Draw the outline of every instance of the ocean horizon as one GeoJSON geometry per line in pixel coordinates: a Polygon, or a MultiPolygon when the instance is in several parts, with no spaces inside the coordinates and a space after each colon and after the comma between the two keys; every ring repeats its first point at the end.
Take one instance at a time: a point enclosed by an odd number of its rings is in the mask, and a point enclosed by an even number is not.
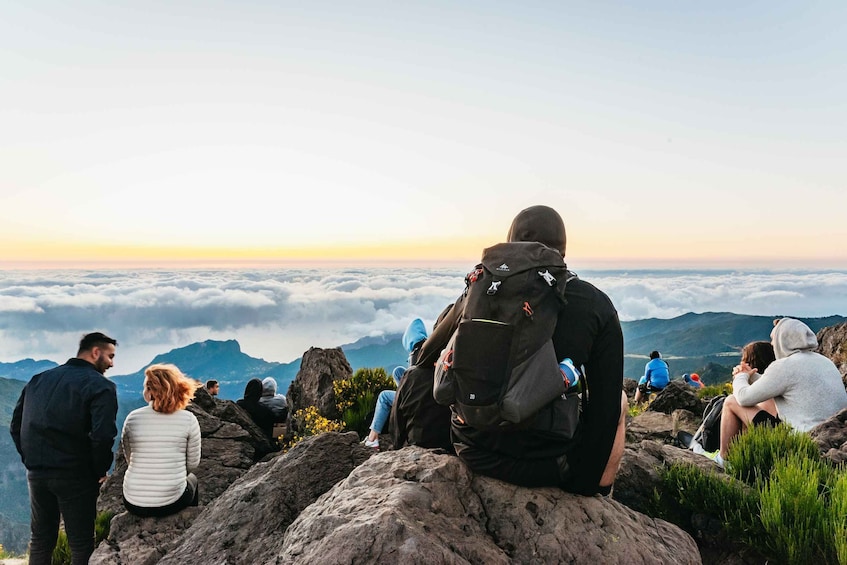
{"type": "MultiPolygon", "coordinates": [[[[102,330],[120,342],[112,374],[131,374],[146,365],[155,355],[205,339],[237,339],[246,354],[270,361],[291,362],[311,347],[337,347],[365,337],[401,333],[412,318],[421,317],[430,330],[438,314],[462,292],[468,265],[429,268],[408,265],[351,267],[347,266],[238,268],[30,269],[0,269],[0,363],[30,358],[62,362],[73,355],[82,333],[102,330]]],[[[766,316],[824,317],[831,315],[847,316],[847,269],[731,269],[727,268],[573,269],[578,275],[607,293],[624,321],[652,318],[669,319],[686,313],[721,312],[766,316]]]]}

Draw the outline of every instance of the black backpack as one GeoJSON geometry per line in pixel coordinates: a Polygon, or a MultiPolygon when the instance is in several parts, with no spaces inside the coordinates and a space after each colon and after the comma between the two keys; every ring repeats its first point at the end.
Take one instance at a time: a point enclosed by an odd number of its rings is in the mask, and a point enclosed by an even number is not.
{"type": "Polygon", "coordinates": [[[458,326],[436,364],[433,395],[440,404],[451,406],[461,421],[477,429],[489,429],[526,423],[544,406],[565,393],[567,386],[559,369],[552,340],[560,311],[565,302],[564,295],[567,281],[577,276],[568,271],[561,253],[537,242],[512,242],[499,244],[484,250],[481,263],[467,275],[463,309],[458,326]]]}
{"type": "Polygon", "coordinates": [[[720,432],[722,408],[727,395],[725,394],[711,399],[704,410],[702,423],[695,434],[693,439],[699,443],[703,447],[705,451],[712,452],[720,449],[720,432]]]}

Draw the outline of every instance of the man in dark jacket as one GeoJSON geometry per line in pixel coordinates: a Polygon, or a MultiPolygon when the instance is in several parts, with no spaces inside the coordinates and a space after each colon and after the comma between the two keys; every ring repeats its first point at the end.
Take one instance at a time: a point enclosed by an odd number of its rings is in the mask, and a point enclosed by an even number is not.
{"type": "MultiPolygon", "coordinates": [[[[557,359],[571,358],[575,367],[583,367],[587,396],[577,433],[565,429],[561,399],[555,400],[541,410],[526,429],[487,431],[475,429],[462,422],[454,413],[451,420],[452,441],[458,455],[472,471],[523,486],[558,486],[567,491],[583,494],[610,493],[624,449],[624,430],[627,401],[622,387],[623,373],[623,336],[616,310],[606,294],[587,282],[575,278],[567,283],[565,294],[566,304],[560,312],[553,339],[557,359]]],[[[514,219],[508,234],[508,241],[525,241],[540,242],[565,254],[565,225],[556,210],[545,206],[533,206],[522,211],[514,219]]],[[[421,366],[430,367],[435,364],[461,319],[464,300],[463,294],[424,344],[418,361],[421,366]]]]}
{"type": "Polygon", "coordinates": [[[63,518],[74,565],[87,563],[94,549],[94,524],[99,488],[113,462],[112,448],[116,434],[117,397],[115,384],[104,377],[105,371],[112,367],[117,341],[98,332],[85,335],[80,342],[77,357],[68,360],[65,364],[34,376],[23,389],[13,412],[10,432],[27,471],[31,505],[31,537],[29,563],[33,565],[49,564],[57,538],[60,514],[63,518]]]}

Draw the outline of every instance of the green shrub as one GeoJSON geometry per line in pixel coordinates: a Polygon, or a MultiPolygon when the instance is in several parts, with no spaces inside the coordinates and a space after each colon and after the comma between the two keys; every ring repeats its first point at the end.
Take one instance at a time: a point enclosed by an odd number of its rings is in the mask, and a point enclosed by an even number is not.
{"type": "Polygon", "coordinates": [[[787,454],[796,454],[801,458],[819,460],[819,449],[813,440],[806,434],[796,432],[784,423],[774,427],[764,426],[749,427],[745,432],[735,437],[731,443],[727,457],[728,467],[731,474],[749,484],[753,484],[757,481],[766,481],[777,460],[787,454]]]}
{"type": "Polygon", "coordinates": [[[840,472],[833,480],[829,494],[830,498],[829,511],[829,530],[835,541],[835,552],[837,556],[838,563],[842,565],[847,565],[847,473],[843,467],[840,472]]]}
{"type": "Polygon", "coordinates": [[[698,398],[703,399],[708,399],[725,394],[732,394],[732,386],[730,382],[716,385],[708,385],[698,390],[697,393],[698,398]]]}
{"type": "Polygon", "coordinates": [[[367,435],[369,424],[368,415],[374,410],[376,397],[383,390],[396,390],[396,384],[393,378],[387,374],[383,368],[364,368],[356,371],[350,379],[342,379],[333,383],[337,408],[341,413],[346,429],[355,431],[361,436],[367,435]]]}
{"type": "Polygon", "coordinates": [[[760,516],[773,554],[782,557],[788,564],[806,564],[820,559],[829,564],[834,556],[834,540],[830,537],[829,514],[821,486],[821,461],[809,459],[802,454],[790,454],[776,462],[768,481],[761,490],[760,516]]]}
{"type": "MultiPolygon", "coordinates": [[[[72,562],[72,557],[66,533],[63,529],[59,529],[57,542],[52,555],[51,561],[51,565],[70,565],[72,562]]],[[[111,512],[99,512],[95,518],[95,547],[104,539],[108,537],[110,529],[110,522],[115,513],[111,512]]]]}
{"type": "Polygon", "coordinates": [[[705,513],[720,518],[730,539],[742,542],[778,563],[839,563],[847,565],[847,467],[834,467],[820,458],[818,448],[808,435],[796,432],[784,425],[774,427],[762,426],[748,429],[731,443],[727,457],[730,475],[722,477],[695,467],[677,464],[662,472],[662,499],[664,511],[671,516],[674,504],[689,511],[705,513]]]}
{"type": "MultiPolygon", "coordinates": [[[[674,502],[686,510],[706,514],[718,519],[722,522],[725,532],[730,538],[742,541],[758,538],[762,532],[759,521],[751,518],[756,516],[759,502],[759,492],[735,478],[704,471],[690,464],[675,463],[662,472],[662,499],[674,502]]],[[[664,507],[666,512],[680,514],[665,501],[664,507]]]]}
{"type": "Polygon", "coordinates": [[[51,565],[70,565],[72,562],[72,557],[66,533],[63,529],[59,529],[57,541],[52,554],[51,565]]]}

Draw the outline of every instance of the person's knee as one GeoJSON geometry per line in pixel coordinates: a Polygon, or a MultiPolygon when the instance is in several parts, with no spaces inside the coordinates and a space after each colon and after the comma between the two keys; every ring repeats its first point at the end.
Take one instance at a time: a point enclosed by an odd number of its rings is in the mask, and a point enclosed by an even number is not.
{"type": "Polygon", "coordinates": [[[723,403],[722,410],[722,417],[726,414],[737,412],[737,410],[740,406],[737,400],[733,395],[729,395],[731,396],[727,396],[723,403]]]}

